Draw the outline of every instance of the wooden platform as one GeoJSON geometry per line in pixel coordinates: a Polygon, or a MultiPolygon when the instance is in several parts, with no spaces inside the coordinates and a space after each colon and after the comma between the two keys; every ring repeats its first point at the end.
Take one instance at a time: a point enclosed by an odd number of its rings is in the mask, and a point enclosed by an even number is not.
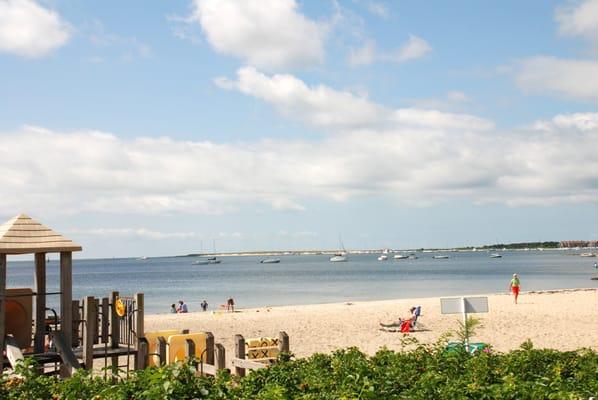
{"type": "MultiPolygon", "coordinates": [[[[117,348],[113,348],[109,346],[105,347],[102,343],[98,345],[94,345],[92,354],[94,359],[108,357],[122,356],[131,355],[136,355],[137,351],[135,348],[131,347],[128,350],[127,347],[122,345],[117,348]]],[[[82,358],[83,352],[83,348],[74,348],[74,353],[77,358],[82,358]]]]}

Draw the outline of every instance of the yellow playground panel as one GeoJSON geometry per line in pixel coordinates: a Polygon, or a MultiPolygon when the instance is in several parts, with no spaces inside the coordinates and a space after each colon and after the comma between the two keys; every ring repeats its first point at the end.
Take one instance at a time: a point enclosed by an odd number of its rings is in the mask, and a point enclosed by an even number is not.
{"type": "Polygon", "coordinates": [[[145,332],[145,337],[148,343],[148,355],[149,353],[148,362],[148,366],[155,366],[160,364],[160,357],[156,354],[158,350],[156,341],[159,337],[163,337],[167,341],[170,336],[180,334],[180,330],[164,330],[162,331],[145,332]]]}
{"type": "Polygon", "coordinates": [[[207,347],[207,334],[204,332],[197,332],[199,333],[179,334],[169,336],[167,340],[167,356],[166,354],[167,363],[173,363],[179,361],[184,361],[186,358],[186,341],[189,339],[193,341],[195,345],[195,355],[198,360],[200,356],[205,363],[206,357],[205,351],[207,347]]]}
{"type": "Polygon", "coordinates": [[[279,352],[279,338],[265,337],[259,338],[250,338],[245,340],[246,351],[247,359],[263,362],[269,362],[277,359],[279,352]]]}

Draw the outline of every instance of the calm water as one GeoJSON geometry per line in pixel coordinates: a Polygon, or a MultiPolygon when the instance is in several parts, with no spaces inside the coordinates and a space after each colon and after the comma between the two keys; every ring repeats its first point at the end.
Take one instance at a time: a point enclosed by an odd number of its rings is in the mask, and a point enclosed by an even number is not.
{"type": "MultiPolygon", "coordinates": [[[[487,252],[449,253],[452,258],[441,260],[432,259],[433,253],[418,253],[419,259],[379,262],[376,255],[351,255],[348,263],[330,263],[327,256],[283,256],[279,264],[259,264],[259,257],[222,257],[222,263],[211,265],[192,265],[193,258],[182,257],[152,258],[146,260],[122,259],[75,260],[73,268],[73,298],[80,298],[86,295],[108,296],[111,291],[118,290],[122,296],[144,291],[147,313],[168,313],[170,304],[182,298],[187,302],[191,311],[198,310],[200,301],[206,299],[212,308],[222,303],[230,296],[234,297],[239,307],[250,307],[418,297],[423,297],[502,292],[506,291],[511,274],[515,272],[520,274],[523,290],[531,290],[588,287],[598,287],[598,281],[589,280],[591,276],[598,273],[592,266],[598,259],[579,257],[563,251],[502,252],[503,259],[491,259],[487,252]]],[[[8,287],[33,287],[33,262],[12,261],[8,257],[8,287]]],[[[48,291],[58,291],[58,261],[52,260],[48,267],[48,291]]],[[[58,296],[51,296],[50,306],[58,305],[58,296]]]]}

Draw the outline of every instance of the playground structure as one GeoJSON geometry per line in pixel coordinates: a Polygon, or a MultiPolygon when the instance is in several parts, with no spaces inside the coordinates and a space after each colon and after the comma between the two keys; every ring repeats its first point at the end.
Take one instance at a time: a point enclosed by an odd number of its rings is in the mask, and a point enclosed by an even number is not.
{"type": "Polygon", "coordinates": [[[63,377],[70,376],[75,369],[84,368],[91,369],[95,358],[110,359],[114,371],[118,370],[119,356],[125,356],[127,360],[126,367],[129,371],[131,355],[135,357],[134,367],[141,367],[144,363],[144,347],[140,340],[143,336],[143,293],[130,297],[120,297],[118,292],[113,292],[110,298],[97,299],[88,296],[80,302],[72,299],[72,251],[82,251],[82,247],[22,213],[0,226],[0,351],[0,371],[24,357],[36,358],[43,373],[58,373],[63,377]],[[17,255],[34,254],[34,288],[7,288],[7,255],[17,255]],[[46,261],[48,253],[60,253],[59,280],[59,291],[52,293],[46,291],[46,261]],[[60,295],[59,312],[46,307],[47,296],[60,295]],[[52,314],[49,318],[48,311],[52,314]]]}

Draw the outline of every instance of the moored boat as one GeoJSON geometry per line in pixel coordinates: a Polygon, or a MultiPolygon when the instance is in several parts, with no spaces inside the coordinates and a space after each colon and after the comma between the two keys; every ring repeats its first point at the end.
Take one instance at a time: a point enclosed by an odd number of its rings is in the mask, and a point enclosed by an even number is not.
{"type": "Polygon", "coordinates": [[[270,259],[266,259],[260,260],[260,263],[265,264],[269,264],[280,263],[280,258],[268,258],[270,259]]]}

